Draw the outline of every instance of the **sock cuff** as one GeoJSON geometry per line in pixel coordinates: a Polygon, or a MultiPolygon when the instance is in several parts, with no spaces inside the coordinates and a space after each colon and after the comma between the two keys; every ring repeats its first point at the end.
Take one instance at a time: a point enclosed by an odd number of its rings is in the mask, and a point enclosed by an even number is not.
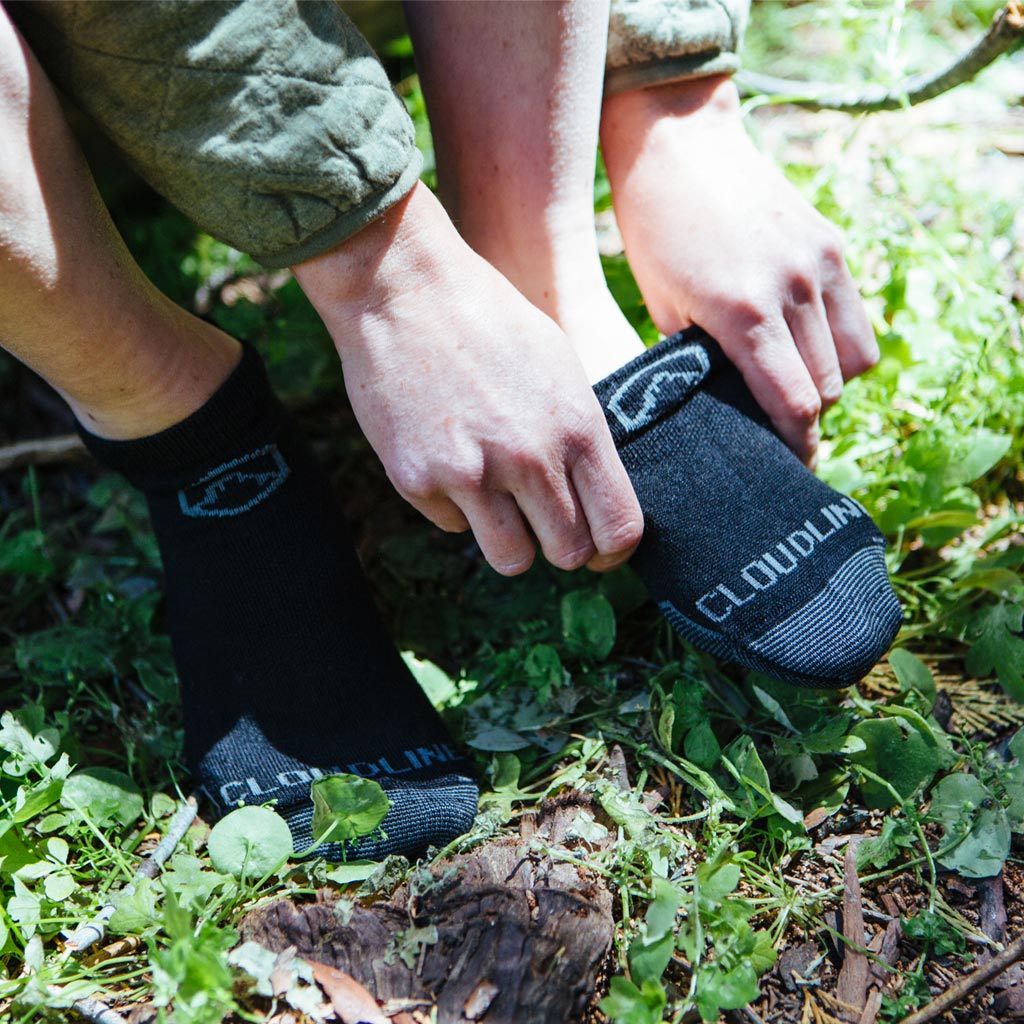
{"type": "Polygon", "coordinates": [[[674,335],[655,345],[595,385],[594,390],[601,404],[614,440],[619,444],[644,431],[682,406],[710,374],[726,363],[727,359],[717,342],[699,327],[691,327],[674,335]]]}
{"type": "Polygon", "coordinates": [[[77,429],[87,448],[101,464],[123,475],[135,486],[143,490],[175,489],[193,481],[213,464],[226,461],[270,441],[278,432],[284,409],[271,387],[259,354],[252,345],[242,344],[242,359],[229,376],[202,406],[180,422],[154,434],[127,440],[111,440],[95,436],[78,422],[77,429]]]}

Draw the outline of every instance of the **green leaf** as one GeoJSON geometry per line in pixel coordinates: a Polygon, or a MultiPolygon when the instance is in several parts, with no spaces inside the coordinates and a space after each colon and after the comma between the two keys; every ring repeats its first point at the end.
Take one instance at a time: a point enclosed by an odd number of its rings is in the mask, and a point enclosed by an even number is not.
{"type": "Polygon", "coordinates": [[[777,962],[777,952],[772,944],[770,933],[765,930],[758,930],[754,932],[755,944],[749,955],[750,964],[758,976],[766,972],[777,962]]]}
{"type": "Polygon", "coordinates": [[[457,694],[458,690],[457,684],[438,666],[432,662],[418,659],[408,652],[403,652],[402,657],[419,685],[423,689],[434,708],[441,708],[457,694]]]}
{"type": "Polygon", "coordinates": [[[740,790],[730,794],[736,800],[739,812],[752,819],[777,814],[785,821],[799,830],[804,831],[803,815],[787,801],[773,792],[767,771],[750,735],[741,735],[728,746],[722,754],[722,762],[740,785],[740,790]]]}
{"type": "Polygon", "coordinates": [[[990,790],[976,776],[966,773],[958,773],[945,778],[933,788],[929,815],[943,826],[944,837],[939,849],[946,851],[935,857],[942,866],[970,878],[984,878],[998,875],[1010,852],[1011,833],[1005,812],[990,790]],[[949,850],[950,843],[956,844],[949,850]]]}
{"type": "Polygon", "coordinates": [[[239,879],[260,880],[276,869],[293,854],[293,843],[289,827],[281,816],[266,808],[247,805],[231,812],[213,826],[208,841],[208,851],[215,870],[239,879]]]}
{"type": "Polygon", "coordinates": [[[364,860],[352,860],[332,867],[325,872],[325,877],[331,881],[342,886],[365,881],[377,869],[378,863],[374,861],[364,860]]]}
{"type": "Polygon", "coordinates": [[[614,611],[609,601],[601,594],[591,590],[578,590],[565,595],[561,602],[561,615],[563,636],[568,646],[577,654],[601,661],[609,655],[614,645],[616,636],[616,624],[614,611]]]}
{"type": "Polygon", "coordinates": [[[995,672],[1006,693],[1024,703],[1024,640],[1021,636],[1024,606],[1003,602],[983,608],[968,623],[966,637],[973,644],[965,660],[967,671],[981,679],[995,672]]]}
{"type": "Polygon", "coordinates": [[[1021,574],[1010,569],[997,567],[993,568],[977,569],[972,571],[952,584],[955,589],[978,589],[985,590],[1005,599],[1012,599],[1019,598],[1024,590],[1024,578],[1021,574]]]}
{"type": "Polygon", "coordinates": [[[9,755],[0,766],[6,774],[16,777],[24,776],[32,768],[38,767],[45,772],[45,765],[56,752],[60,742],[57,730],[43,727],[43,709],[35,705],[30,705],[14,711],[5,711],[0,718],[0,749],[9,755]]]}
{"type": "Polygon", "coordinates": [[[1008,435],[981,428],[959,441],[957,448],[957,459],[947,466],[944,482],[947,487],[973,483],[995,466],[1011,448],[1012,438],[1008,435]]]}
{"type": "Polygon", "coordinates": [[[524,665],[527,681],[542,702],[549,700],[553,691],[564,684],[565,678],[565,671],[557,651],[554,647],[546,644],[535,644],[527,656],[524,665]]]}
{"type": "Polygon", "coordinates": [[[952,923],[934,911],[924,910],[918,914],[902,922],[904,934],[911,939],[923,943],[931,955],[963,954],[966,948],[966,939],[962,932],[952,923]]]}
{"type": "Polygon", "coordinates": [[[130,777],[114,768],[94,767],[73,774],[65,781],[61,795],[61,804],[66,808],[83,813],[98,827],[113,823],[124,826],[134,823],[141,816],[143,809],[143,799],[139,790],[130,777]]]}
{"type": "Polygon", "coordinates": [[[509,752],[523,749],[530,746],[530,741],[517,732],[500,725],[488,725],[469,737],[465,741],[467,745],[476,749],[493,752],[509,752]]]}
{"type": "Polygon", "coordinates": [[[59,871],[47,876],[44,881],[44,892],[47,898],[54,902],[62,902],[74,892],[77,886],[73,878],[68,872],[59,871]]]}
{"type": "Polygon", "coordinates": [[[62,793],[69,763],[65,754],[58,764],[63,766],[63,772],[51,772],[36,784],[19,786],[15,799],[14,821],[18,823],[27,822],[58,800],[62,793]]]}
{"type": "Polygon", "coordinates": [[[37,861],[38,856],[26,846],[13,820],[0,821],[0,878],[9,877],[22,868],[37,861]]]}
{"type": "Polygon", "coordinates": [[[662,878],[654,878],[654,898],[647,910],[639,934],[630,945],[628,957],[632,979],[640,982],[660,979],[671,957],[674,945],[673,928],[682,900],[681,895],[674,885],[662,878]]]}
{"type": "Polygon", "coordinates": [[[39,530],[31,529],[22,531],[9,538],[0,539],[0,575],[7,574],[30,577],[41,580],[50,576],[55,570],[55,564],[46,550],[46,536],[39,530]]]}
{"type": "Polygon", "coordinates": [[[703,768],[710,768],[719,761],[721,754],[721,746],[708,720],[704,720],[688,731],[685,736],[683,746],[683,752],[686,759],[703,768]]]}
{"type": "Polygon", "coordinates": [[[924,696],[929,702],[929,707],[934,703],[936,696],[936,686],[931,672],[927,665],[919,658],[902,647],[891,651],[888,659],[903,692],[915,690],[924,696]]]}
{"type": "Polygon", "coordinates": [[[108,929],[112,935],[140,935],[156,927],[160,922],[157,912],[157,903],[161,893],[153,880],[141,877],[115,897],[115,910],[109,921],[108,929]]]}
{"type": "Polygon", "coordinates": [[[721,1010],[740,1009],[758,997],[760,990],[757,975],[751,963],[738,963],[728,970],[716,963],[702,967],[698,973],[697,990],[698,1009],[704,1022],[718,1021],[721,1010]]]}
{"type": "MultiPolygon", "coordinates": [[[[851,763],[871,771],[887,781],[901,798],[906,799],[931,780],[940,765],[940,754],[935,741],[929,743],[919,730],[902,718],[889,717],[862,721],[850,733],[864,743],[864,749],[851,756],[851,763]]],[[[872,809],[887,809],[896,805],[898,801],[888,790],[871,779],[863,778],[860,788],[866,805],[872,809]]]]}
{"type": "Polygon", "coordinates": [[[916,837],[910,823],[903,817],[888,817],[884,820],[880,835],[863,840],[858,847],[856,861],[858,872],[870,866],[881,871],[901,855],[902,851],[913,847],[916,837]]]}
{"type": "Polygon", "coordinates": [[[313,802],[312,833],[317,844],[325,841],[344,842],[370,834],[381,825],[392,803],[379,783],[353,774],[342,773],[315,779],[310,788],[313,802]]]}
{"type": "Polygon", "coordinates": [[[608,995],[603,998],[599,1004],[599,1009],[617,1024],[661,1024],[666,998],[664,989],[659,982],[647,980],[639,988],[625,977],[617,976],[610,980],[608,995]]]}

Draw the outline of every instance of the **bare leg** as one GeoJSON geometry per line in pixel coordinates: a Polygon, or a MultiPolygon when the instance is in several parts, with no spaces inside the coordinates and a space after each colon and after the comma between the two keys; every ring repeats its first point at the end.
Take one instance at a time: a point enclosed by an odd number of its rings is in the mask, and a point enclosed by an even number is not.
{"type": "Polygon", "coordinates": [[[0,344],[39,373],[64,396],[85,428],[101,436],[122,439],[154,433],[183,419],[205,402],[232,370],[240,356],[240,346],[218,330],[183,311],[156,290],[132,260],[99,199],[86,164],[70,132],[53,91],[37,62],[4,13],[0,10],[0,192],[0,344]]]}
{"type": "Polygon", "coordinates": [[[438,163],[441,198],[467,242],[499,269],[528,299],[558,322],[570,337],[593,383],[641,352],[643,347],[606,290],[597,250],[593,218],[593,185],[609,8],[603,0],[529,3],[513,2],[406,3],[406,7],[430,114],[438,163]]]}

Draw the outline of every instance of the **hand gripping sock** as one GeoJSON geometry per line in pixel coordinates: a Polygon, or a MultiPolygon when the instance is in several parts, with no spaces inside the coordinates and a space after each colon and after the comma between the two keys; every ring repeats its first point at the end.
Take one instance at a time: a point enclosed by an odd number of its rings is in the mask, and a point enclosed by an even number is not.
{"type": "Polygon", "coordinates": [[[312,844],[310,784],[315,777],[341,771],[376,779],[393,802],[380,835],[320,848],[325,857],[382,857],[391,852],[415,853],[458,837],[473,824],[478,794],[470,763],[456,751],[440,719],[402,661],[377,616],[329,484],[288,415],[272,393],[257,354],[247,346],[239,366],[206,404],[178,425],[139,440],[108,441],[83,432],[85,442],[102,463],[122,473],[145,494],[164,563],[168,625],[182,686],[188,764],[219,815],[239,805],[273,801],[290,825],[298,852],[312,844]]]}
{"type": "Polygon", "coordinates": [[[653,347],[599,383],[595,389],[645,516],[645,535],[631,562],[678,633],[699,648],[780,680],[810,687],[841,687],[859,680],[887,650],[901,625],[902,612],[886,573],[883,537],[861,505],[821,483],[777,437],[740,376],[714,340],[693,327],[653,347]]]}

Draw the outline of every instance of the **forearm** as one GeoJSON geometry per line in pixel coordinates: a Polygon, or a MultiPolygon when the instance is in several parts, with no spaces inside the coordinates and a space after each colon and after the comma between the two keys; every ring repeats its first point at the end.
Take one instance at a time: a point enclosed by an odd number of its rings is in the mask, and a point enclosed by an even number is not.
{"type": "Polygon", "coordinates": [[[603,69],[608,6],[598,0],[575,3],[408,3],[406,7],[429,111],[438,156],[440,195],[465,239],[516,284],[536,304],[557,317],[552,302],[559,290],[558,277],[579,268],[579,251],[593,252],[593,173],[603,69]]]}

